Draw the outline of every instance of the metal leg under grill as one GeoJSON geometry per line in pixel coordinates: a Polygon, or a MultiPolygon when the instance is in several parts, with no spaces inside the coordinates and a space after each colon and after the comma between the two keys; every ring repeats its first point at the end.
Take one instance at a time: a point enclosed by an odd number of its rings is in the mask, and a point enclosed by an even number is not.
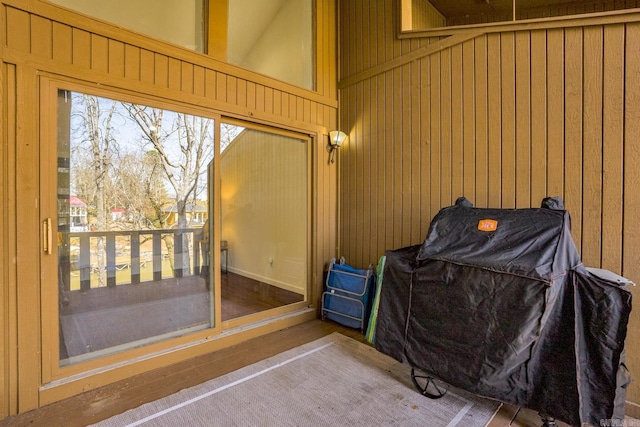
{"type": "Polygon", "coordinates": [[[414,368],[412,368],[411,373],[411,378],[413,383],[416,388],[422,395],[432,399],[438,399],[442,397],[447,393],[448,389],[448,385],[441,382],[437,380],[433,377],[428,375],[417,375],[414,368]]]}
{"type": "Polygon", "coordinates": [[[557,425],[555,421],[555,418],[549,416],[541,412],[538,413],[542,421],[542,427],[557,427],[557,425]]]}

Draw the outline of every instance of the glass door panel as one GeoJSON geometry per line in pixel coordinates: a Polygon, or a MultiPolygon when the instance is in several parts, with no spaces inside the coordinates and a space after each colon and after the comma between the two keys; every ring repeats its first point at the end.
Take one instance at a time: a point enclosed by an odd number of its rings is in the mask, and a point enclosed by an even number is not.
{"type": "Polygon", "coordinates": [[[214,325],[213,277],[210,273],[210,206],[208,168],[213,161],[214,145],[214,119],[76,92],[58,90],[57,202],[59,323],[60,338],[59,353],[60,366],[64,366],[206,329],[214,325]]]}
{"type": "Polygon", "coordinates": [[[220,183],[221,225],[221,263],[223,271],[221,276],[222,320],[225,321],[307,301],[309,226],[308,153],[306,140],[286,135],[243,127],[233,124],[221,123],[220,183]]]}

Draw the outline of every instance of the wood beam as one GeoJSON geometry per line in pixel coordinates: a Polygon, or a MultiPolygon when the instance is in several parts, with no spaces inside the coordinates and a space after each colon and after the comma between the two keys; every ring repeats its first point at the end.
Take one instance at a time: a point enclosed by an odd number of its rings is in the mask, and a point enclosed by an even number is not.
{"type": "Polygon", "coordinates": [[[462,43],[466,41],[477,37],[485,33],[482,32],[473,32],[471,33],[465,33],[447,37],[429,45],[406,54],[346,78],[339,81],[338,88],[343,89],[356,83],[370,78],[377,75],[433,54],[445,49],[462,43]]]}

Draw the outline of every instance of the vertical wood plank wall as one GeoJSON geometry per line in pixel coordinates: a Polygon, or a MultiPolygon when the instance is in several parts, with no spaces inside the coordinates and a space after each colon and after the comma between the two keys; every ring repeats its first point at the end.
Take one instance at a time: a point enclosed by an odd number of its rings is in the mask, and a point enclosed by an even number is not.
{"type": "MultiPolygon", "coordinates": [[[[339,72],[340,128],[350,136],[340,153],[340,254],[358,268],[376,262],[385,251],[423,242],[431,217],[463,195],[477,206],[511,208],[538,207],[544,196],[562,196],[572,218],[572,235],[586,265],[609,269],[640,284],[640,221],[640,68],[640,22],[482,34],[469,40],[388,70],[373,68],[440,40],[436,38],[398,39],[399,13],[394,2],[383,0],[339,1],[341,66],[339,72]]],[[[634,377],[640,373],[640,311],[633,311],[627,341],[627,362],[634,377]]],[[[640,405],[640,380],[632,381],[627,399],[640,405]]]]}
{"type": "Polygon", "coordinates": [[[3,63],[0,73],[3,125],[0,148],[0,215],[0,299],[0,370],[3,384],[0,390],[0,418],[37,407],[41,364],[39,325],[40,277],[37,265],[39,257],[39,215],[33,204],[38,198],[38,146],[56,141],[38,141],[38,112],[37,97],[38,75],[45,74],[151,97],[208,109],[215,113],[253,121],[311,135],[313,212],[309,219],[313,221],[312,274],[312,302],[317,304],[322,288],[323,271],[328,260],[336,255],[337,239],[337,167],[328,163],[329,155],[326,149],[328,131],[337,127],[337,71],[336,0],[316,0],[316,91],[309,91],[240,68],[197,53],[184,50],[62,9],[49,3],[37,0],[0,0],[0,51],[3,63]],[[20,228],[20,239],[15,238],[16,228],[20,228]]]}

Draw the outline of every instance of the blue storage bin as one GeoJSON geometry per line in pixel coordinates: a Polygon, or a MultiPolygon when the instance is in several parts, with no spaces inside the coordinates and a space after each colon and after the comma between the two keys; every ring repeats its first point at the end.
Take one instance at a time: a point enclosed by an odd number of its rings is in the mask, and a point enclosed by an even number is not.
{"type": "Polygon", "coordinates": [[[338,263],[332,258],[327,276],[325,291],[322,295],[322,318],[330,319],[348,327],[361,329],[362,333],[368,323],[371,306],[371,300],[370,295],[375,283],[375,274],[372,268],[365,270],[356,269],[346,264],[343,257],[338,263]]]}

